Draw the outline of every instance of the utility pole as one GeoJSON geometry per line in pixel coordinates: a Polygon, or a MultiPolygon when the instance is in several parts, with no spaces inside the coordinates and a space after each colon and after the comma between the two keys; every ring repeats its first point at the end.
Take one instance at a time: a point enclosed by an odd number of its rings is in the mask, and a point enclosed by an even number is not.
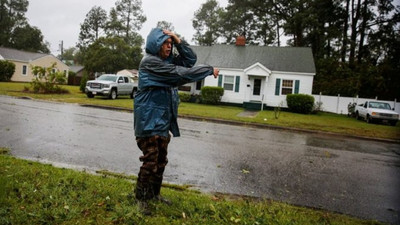
{"type": "Polygon", "coordinates": [[[61,57],[60,57],[62,61],[63,59],[63,40],[61,40],[61,42],[59,46],[61,51],[61,57]]]}

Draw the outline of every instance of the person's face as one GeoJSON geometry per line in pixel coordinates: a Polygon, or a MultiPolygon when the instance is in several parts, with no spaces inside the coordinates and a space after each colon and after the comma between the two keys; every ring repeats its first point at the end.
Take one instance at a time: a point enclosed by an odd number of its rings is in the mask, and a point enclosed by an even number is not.
{"type": "Polygon", "coordinates": [[[165,59],[170,55],[172,47],[172,40],[173,39],[169,38],[165,41],[164,42],[161,47],[160,51],[159,55],[160,53],[161,58],[165,59]]]}

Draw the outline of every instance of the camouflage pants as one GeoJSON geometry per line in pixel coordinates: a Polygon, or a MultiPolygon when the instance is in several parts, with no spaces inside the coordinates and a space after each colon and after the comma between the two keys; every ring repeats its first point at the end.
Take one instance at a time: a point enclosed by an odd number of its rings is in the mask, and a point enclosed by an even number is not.
{"type": "Polygon", "coordinates": [[[137,200],[147,200],[151,199],[160,194],[160,191],[163,177],[164,169],[168,162],[167,155],[167,151],[168,145],[170,141],[170,137],[156,136],[151,136],[153,137],[136,138],[137,144],[143,154],[139,159],[143,163],[140,169],[136,186],[135,195],[137,200]]]}

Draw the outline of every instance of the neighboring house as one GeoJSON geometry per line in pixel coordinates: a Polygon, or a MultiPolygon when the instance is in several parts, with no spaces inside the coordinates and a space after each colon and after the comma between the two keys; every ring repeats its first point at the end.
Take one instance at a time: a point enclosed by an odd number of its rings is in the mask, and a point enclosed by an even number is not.
{"type": "Polygon", "coordinates": [[[31,67],[33,66],[50,67],[55,61],[56,65],[55,67],[57,71],[62,71],[68,76],[69,67],[57,58],[51,54],[37,53],[24,51],[8,48],[0,47],[0,60],[6,60],[14,63],[16,67],[15,66],[15,71],[12,77],[11,76],[11,81],[26,82],[31,82],[34,77],[31,67]]]}
{"type": "Polygon", "coordinates": [[[71,85],[80,85],[81,80],[83,76],[84,72],[85,71],[83,66],[70,66],[70,71],[74,72],[75,74],[75,76],[68,77],[68,84],[71,85]]]}
{"type": "Polygon", "coordinates": [[[193,46],[192,47],[198,56],[197,64],[207,64],[220,69],[219,77],[215,80],[212,76],[208,76],[204,81],[191,84],[185,89],[193,94],[198,94],[202,86],[219,86],[224,88],[224,94],[221,101],[227,103],[240,104],[247,108],[255,107],[259,109],[262,103],[267,106],[280,106],[287,107],[286,100],[286,95],[294,93],[312,94],[313,79],[315,74],[315,67],[311,48],[289,47],[247,46],[240,44],[238,40],[236,45],[193,46]]]}
{"type": "Polygon", "coordinates": [[[137,87],[138,83],[138,70],[134,69],[125,69],[120,71],[119,72],[118,70],[117,75],[123,75],[131,77],[134,83],[135,83],[135,87],[137,87]]]}
{"type": "Polygon", "coordinates": [[[120,71],[119,72],[118,70],[117,75],[123,75],[131,77],[133,79],[137,80],[138,76],[138,70],[134,69],[125,69],[120,71]]]}

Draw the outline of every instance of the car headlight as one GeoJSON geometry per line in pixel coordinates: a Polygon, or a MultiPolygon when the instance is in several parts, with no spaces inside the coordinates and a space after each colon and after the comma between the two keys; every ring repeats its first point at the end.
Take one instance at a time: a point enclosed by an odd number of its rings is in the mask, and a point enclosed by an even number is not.
{"type": "Polygon", "coordinates": [[[87,81],[86,86],[90,86],[90,82],[89,84],[87,81]]]}
{"type": "Polygon", "coordinates": [[[108,84],[103,84],[103,88],[109,88],[111,86],[108,84]]]}

